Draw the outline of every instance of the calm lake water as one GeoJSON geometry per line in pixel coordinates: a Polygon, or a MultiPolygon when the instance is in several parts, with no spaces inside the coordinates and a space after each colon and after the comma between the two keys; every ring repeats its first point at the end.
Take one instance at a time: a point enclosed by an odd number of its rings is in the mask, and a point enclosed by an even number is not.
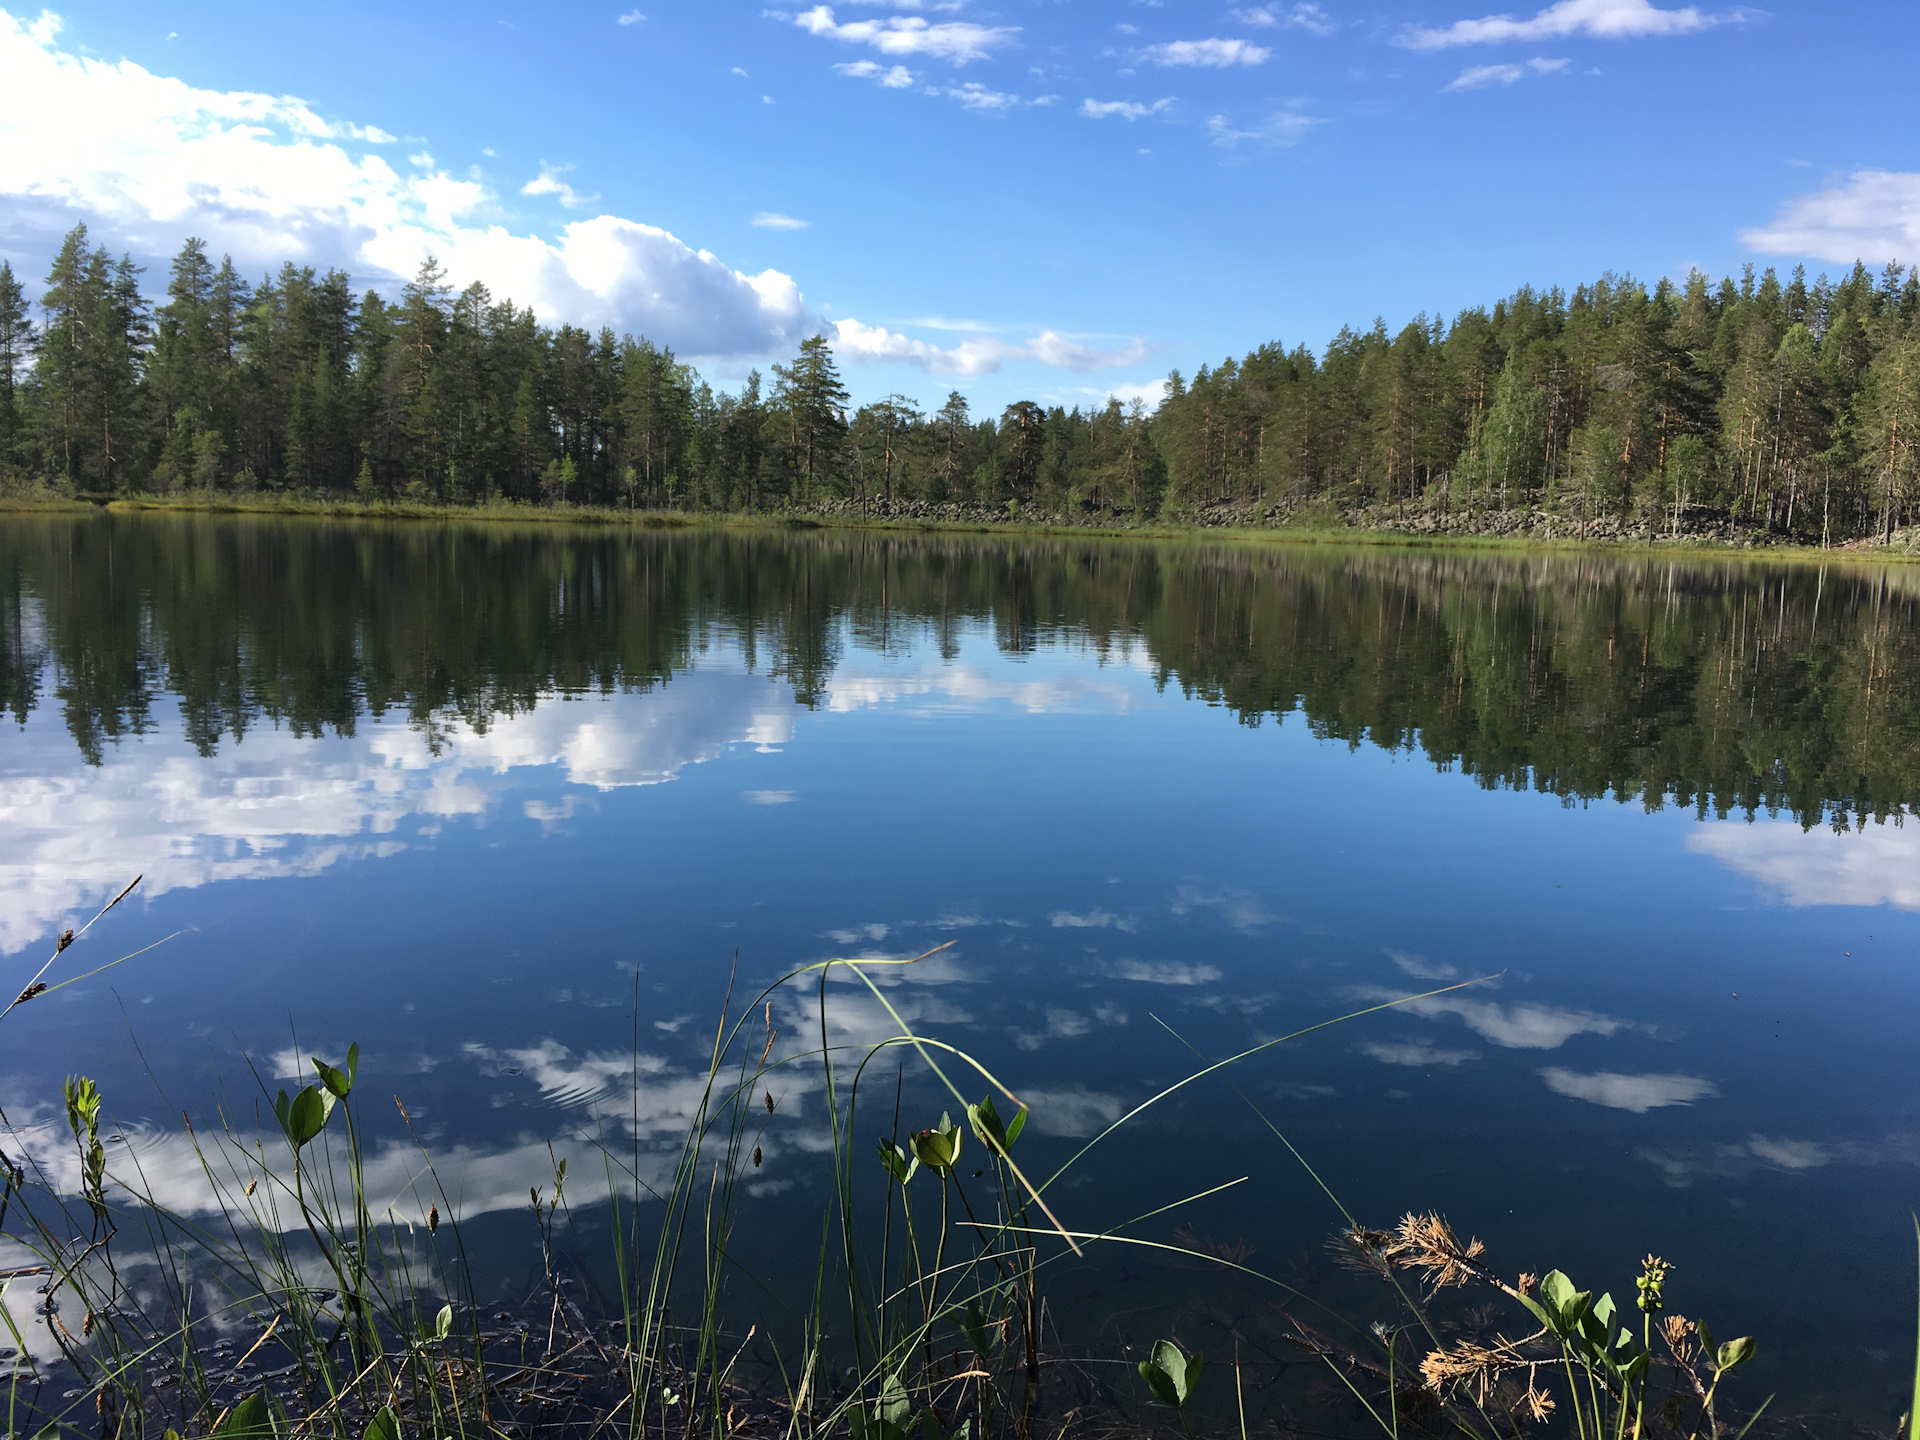
{"type": "MultiPolygon", "coordinates": [[[[1502,1272],[1559,1268],[1620,1298],[1649,1250],[1675,1261],[1672,1307],[1762,1341],[1742,1394],[1893,1421],[1913,1353],[1913,1205],[1920,1200],[1920,826],[1919,570],[1593,556],[766,532],[658,534],[177,518],[3,519],[0,536],[0,983],[24,984],[56,933],[144,871],[140,891],[63,960],[71,974],[183,929],[166,947],[15,1012],[0,1047],[0,1100],[20,1127],[9,1146],[47,1148],[61,1076],[93,1074],[156,1187],[187,1209],[201,1202],[179,1114],[252,1113],[259,1087],[358,1040],[377,1172],[398,1197],[416,1160],[385,1097],[403,1096],[477,1231],[525,1243],[527,1187],[549,1179],[548,1142],[589,1169],[595,1130],[663,1156],[677,1141],[738,953],[738,996],[809,960],[953,946],[889,990],[907,1019],[992,1064],[1032,1105],[1035,1154],[1057,1156],[1196,1064],[1176,1034],[1211,1058],[1372,1002],[1482,975],[1487,982],[1319,1032],[1234,1072],[1355,1215],[1377,1226],[1430,1207],[1484,1240],[1502,1272]]],[[[1191,1091],[1089,1156],[1058,1207],[1089,1231],[1241,1175],[1249,1183],[1138,1228],[1252,1246],[1253,1264],[1313,1281],[1340,1215],[1228,1086],[1191,1091]]],[[[1192,1297],[1252,1316],[1265,1301],[1212,1278],[1108,1251],[1060,1272],[1056,1321],[1088,1345],[1175,1332],[1215,1354],[1221,1333],[1192,1297]]],[[[809,1279],[829,1184],[820,1089],[795,1075],[770,1126],[741,1231],[775,1285],[809,1279]]],[[[838,985],[826,1019],[836,1043],[889,1033],[873,1001],[838,985]]],[[[783,1034],[820,1030],[818,1008],[796,993],[774,1006],[783,1034]]],[[[906,1118],[927,1124],[942,1102],[908,1074],[906,1118]]]]}

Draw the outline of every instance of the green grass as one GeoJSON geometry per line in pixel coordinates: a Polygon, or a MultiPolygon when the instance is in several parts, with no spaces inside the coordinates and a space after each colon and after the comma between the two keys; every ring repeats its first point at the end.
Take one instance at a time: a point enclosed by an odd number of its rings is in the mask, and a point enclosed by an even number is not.
{"type": "Polygon", "coordinates": [[[373,501],[292,494],[194,494],[76,497],[41,488],[0,495],[0,513],[167,513],[289,516],[391,521],[461,521],[553,525],[630,526],[653,529],[831,529],[886,532],[1017,535],[1330,546],[1372,546],[1507,553],[1590,552],[1705,558],[1734,555],[1797,563],[1908,562],[1920,557],[1912,549],[1871,545],[1825,548],[1804,544],[1755,544],[1749,539],[1721,541],[1700,537],[1615,539],[1551,538],[1474,533],[1427,534],[1356,524],[1324,511],[1305,512],[1300,519],[1271,526],[1216,526],[1159,518],[1136,523],[1062,521],[1057,518],[945,519],[796,511],[712,512],[585,506],[546,506],[503,501],[459,505],[401,499],[373,501]]]}

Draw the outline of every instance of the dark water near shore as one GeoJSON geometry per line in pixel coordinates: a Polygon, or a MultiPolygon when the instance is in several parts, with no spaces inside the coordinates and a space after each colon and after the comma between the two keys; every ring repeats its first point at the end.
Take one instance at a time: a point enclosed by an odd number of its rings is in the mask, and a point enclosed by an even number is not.
{"type": "MultiPolygon", "coordinates": [[[[549,1178],[547,1144],[584,1156],[596,1126],[663,1152],[677,1140],[737,950],[741,989],[827,955],[906,954],[957,941],[889,992],[915,1025],[978,1053],[1032,1103],[1035,1151],[1055,1157],[1193,1065],[1172,1030],[1214,1056],[1384,997],[1484,974],[1497,980],[1320,1033],[1251,1062],[1237,1077],[1359,1217],[1383,1225],[1411,1207],[1441,1209],[1508,1273],[1557,1267],[1619,1298],[1648,1250],[1675,1260],[1674,1308],[1762,1340],[1751,1391],[1893,1421],[1913,1341],[1913,1205],[1920,1200],[1920,828],[1901,821],[1920,796],[1920,570],[1631,558],[756,532],[673,534],[120,517],[0,520],[0,985],[25,983],[55,933],[144,871],[139,897],[68,955],[83,970],[181,928],[166,948],[15,1012],[0,1039],[0,1102],[22,1127],[8,1147],[48,1147],[61,1076],[92,1073],[163,1195],[201,1203],[178,1112],[254,1101],[243,1053],[270,1077],[359,1040],[380,1184],[401,1204],[413,1161],[384,1097],[402,1095],[477,1225],[524,1237],[527,1187],[549,1178]],[[641,1109],[631,1099],[637,993],[641,1109]]],[[[1339,1215],[1226,1087],[1197,1090],[1091,1157],[1060,1207],[1088,1230],[1243,1174],[1250,1183],[1141,1228],[1164,1242],[1178,1223],[1306,1275],[1339,1215]]],[[[769,1133],[742,1228],[772,1274],[809,1275],[824,1204],[821,1095],[796,1078],[769,1133]]],[[[1061,1277],[1059,1323],[1088,1343],[1169,1332],[1213,1348],[1184,1298],[1215,1283],[1109,1255],[1061,1277]]],[[[844,985],[826,1017],[836,1042],[882,1038],[884,1015],[844,985]]],[[[788,1034],[821,1019],[796,995],[775,1009],[788,1034]]]]}

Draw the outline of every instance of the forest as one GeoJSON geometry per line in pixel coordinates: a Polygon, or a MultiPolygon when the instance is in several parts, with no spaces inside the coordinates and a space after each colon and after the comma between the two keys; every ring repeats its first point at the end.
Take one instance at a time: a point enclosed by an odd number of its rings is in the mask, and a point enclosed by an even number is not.
{"type": "Polygon", "coordinates": [[[902,394],[853,407],[825,337],[726,392],[648,338],[546,324],[478,283],[456,293],[431,257],[392,303],[338,271],[284,264],[277,275],[251,281],[190,238],[168,268],[163,299],[149,295],[141,267],[92,244],[83,225],[65,236],[36,305],[8,264],[0,264],[0,487],[94,496],[280,494],[317,498],[737,512],[956,503],[1034,517],[1356,523],[1438,512],[1465,523],[1529,513],[1629,521],[1652,533],[1714,527],[1814,543],[1896,539],[1920,505],[1920,268],[1855,266],[1838,280],[1764,274],[1646,284],[1610,274],[1568,292],[1528,288],[1453,317],[1341,330],[1321,352],[1277,342],[1170,379],[1162,403],[1067,409],[1024,400],[983,416],[956,390],[931,414],[902,394]]]}

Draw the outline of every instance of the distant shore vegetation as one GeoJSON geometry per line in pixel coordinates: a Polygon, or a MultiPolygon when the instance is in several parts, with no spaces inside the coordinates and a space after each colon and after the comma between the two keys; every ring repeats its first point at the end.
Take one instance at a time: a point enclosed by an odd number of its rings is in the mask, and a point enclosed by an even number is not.
{"type": "Polygon", "coordinates": [[[206,501],[268,496],[397,505],[522,505],[714,512],[814,511],[1081,519],[1119,523],[1326,523],[1501,534],[1663,535],[1830,544],[1904,541],[1920,507],[1920,271],[1895,264],[1808,281],[1803,271],[1644,283],[1610,274],[1568,293],[1528,288],[1455,317],[1340,331],[1321,353],[1276,343],[1169,380],[1157,409],[1136,401],[1073,410],[1022,400],[986,416],[956,390],[933,411],[898,393],[854,407],[824,337],[727,392],[651,340],[542,322],[478,284],[456,292],[431,258],[392,304],[340,272],[290,264],[255,282],[190,238],[170,265],[163,300],[149,298],[140,267],[93,244],[81,225],[61,243],[36,306],[9,266],[0,263],[0,488],[14,496],[164,497],[206,501]]]}

